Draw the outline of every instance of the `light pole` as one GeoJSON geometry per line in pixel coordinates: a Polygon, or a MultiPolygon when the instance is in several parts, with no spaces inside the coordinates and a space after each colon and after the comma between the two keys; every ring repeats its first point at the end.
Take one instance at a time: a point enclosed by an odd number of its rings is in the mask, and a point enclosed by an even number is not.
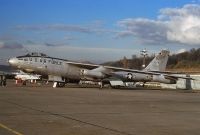
{"type": "Polygon", "coordinates": [[[148,54],[147,53],[146,47],[145,50],[144,48],[141,52],[140,50],[142,57],[143,55],[143,63],[142,68],[145,68],[147,66],[145,65],[146,63],[145,59],[148,54]]]}

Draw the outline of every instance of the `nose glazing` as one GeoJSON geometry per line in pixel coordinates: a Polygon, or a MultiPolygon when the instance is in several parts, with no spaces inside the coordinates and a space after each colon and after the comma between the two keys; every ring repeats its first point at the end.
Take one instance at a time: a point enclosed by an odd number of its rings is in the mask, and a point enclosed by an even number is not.
{"type": "Polygon", "coordinates": [[[12,65],[16,65],[17,63],[17,59],[15,58],[10,58],[8,61],[9,64],[12,65]]]}

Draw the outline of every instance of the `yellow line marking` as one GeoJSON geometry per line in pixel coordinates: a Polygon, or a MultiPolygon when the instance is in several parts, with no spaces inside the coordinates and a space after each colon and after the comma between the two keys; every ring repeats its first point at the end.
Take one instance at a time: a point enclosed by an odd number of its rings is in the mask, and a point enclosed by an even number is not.
{"type": "Polygon", "coordinates": [[[11,132],[16,135],[24,135],[6,126],[1,123],[0,122],[0,127],[1,127],[11,132]]]}

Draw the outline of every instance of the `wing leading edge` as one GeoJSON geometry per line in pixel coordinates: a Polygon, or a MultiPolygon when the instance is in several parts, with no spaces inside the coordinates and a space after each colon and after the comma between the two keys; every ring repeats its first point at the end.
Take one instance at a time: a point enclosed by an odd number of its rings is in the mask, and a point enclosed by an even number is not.
{"type": "Polygon", "coordinates": [[[95,64],[90,64],[75,62],[66,61],[66,64],[70,64],[76,66],[80,68],[84,68],[92,70],[94,70],[100,67],[102,67],[108,70],[105,71],[105,70],[101,72],[107,75],[112,75],[113,72],[121,71],[134,73],[138,73],[150,75],[164,75],[164,76],[176,79],[180,78],[183,79],[189,79],[194,80],[193,78],[189,77],[185,77],[177,75],[175,75],[176,73],[173,74],[173,72],[167,73],[169,72],[150,71],[139,70],[129,69],[117,67],[108,66],[104,66],[95,64]]]}

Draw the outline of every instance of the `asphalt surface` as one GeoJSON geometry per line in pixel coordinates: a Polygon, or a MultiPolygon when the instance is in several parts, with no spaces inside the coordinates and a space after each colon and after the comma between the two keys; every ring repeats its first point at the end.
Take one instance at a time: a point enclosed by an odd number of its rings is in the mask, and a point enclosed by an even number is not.
{"type": "Polygon", "coordinates": [[[81,88],[77,87],[63,88],[52,88],[49,86],[22,86],[9,85],[6,87],[0,87],[0,135],[196,135],[200,134],[200,93],[196,93],[180,91],[156,90],[139,90],[135,89],[131,90],[119,90],[91,88],[81,88]]]}

